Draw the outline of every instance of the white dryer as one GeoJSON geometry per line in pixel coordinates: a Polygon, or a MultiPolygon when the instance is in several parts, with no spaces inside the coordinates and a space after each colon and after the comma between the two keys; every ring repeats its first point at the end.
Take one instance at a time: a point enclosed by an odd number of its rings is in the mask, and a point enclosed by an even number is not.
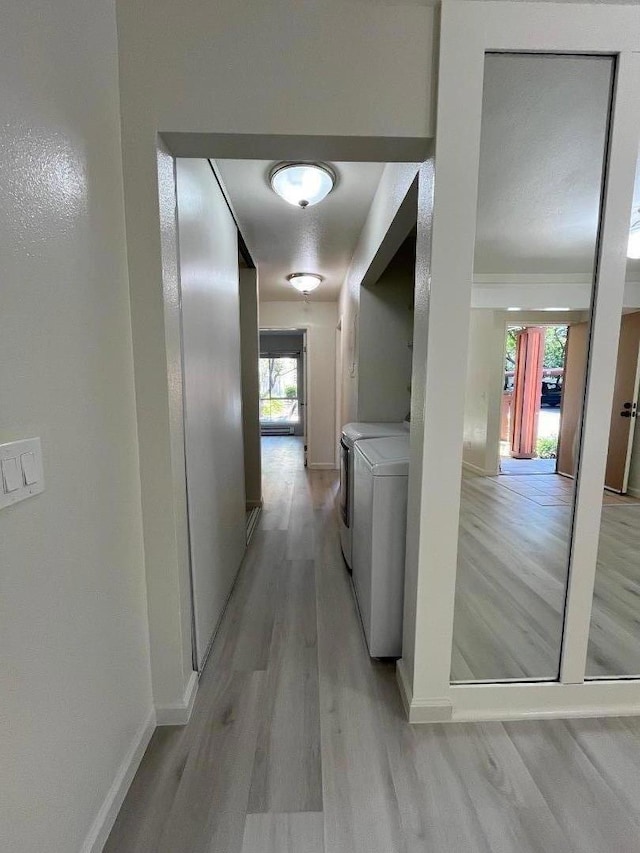
{"type": "Polygon", "coordinates": [[[353,532],[353,583],[370,655],[374,657],[400,657],[402,653],[402,638],[409,460],[409,434],[357,442],[354,457],[353,532]]]}
{"type": "Polygon", "coordinates": [[[352,565],[352,528],[353,506],[353,469],[354,449],[357,443],[364,440],[388,436],[401,435],[408,435],[409,429],[409,421],[388,423],[374,422],[352,422],[343,426],[340,447],[340,496],[339,515],[340,537],[342,552],[347,566],[351,571],[352,565]]]}

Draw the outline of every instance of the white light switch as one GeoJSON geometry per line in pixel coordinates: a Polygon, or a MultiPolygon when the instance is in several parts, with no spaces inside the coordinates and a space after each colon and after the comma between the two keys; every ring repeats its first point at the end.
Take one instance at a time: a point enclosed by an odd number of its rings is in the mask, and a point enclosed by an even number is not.
{"type": "Polygon", "coordinates": [[[21,462],[23,484],[27,486],[35,484],[38,479],[38,474],[35,457],[33,452],[22,453],[20,458],[21,462]]]}
{"type": "Polygon", "coordinates": [[[1,473],[0,508],[13,504],[40,493],[44,490],[44,479],[40,438],[22,440],[0,445],[0,469],[1,473]]]}
{"type": "Polygon", "coordinates": [[[18,468],[17,459],[14,457],[10,457],[1,460],[3,487],[3,491],[6,493],[14,492],[22,487],[22,478],[18,468]]]}

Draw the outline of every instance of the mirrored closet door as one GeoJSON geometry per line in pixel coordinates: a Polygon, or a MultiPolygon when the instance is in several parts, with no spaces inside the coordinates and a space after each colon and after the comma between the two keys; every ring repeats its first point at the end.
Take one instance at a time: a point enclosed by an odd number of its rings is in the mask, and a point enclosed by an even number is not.
{"type": "MultiPolygon", "coordinates": [[[[589,340],[590,320],[614,69],[613,58],[601,56],[492,53],[485,56],[475,251],[466,386],[462,480],[451,676],[451,681],[557,680],[559,672],[589,340]]],[[[615,570],[618,598],[625,583],[615,570]]],[[[455,339],[451,340],[451,358],[455,358],[455,339]]]]}

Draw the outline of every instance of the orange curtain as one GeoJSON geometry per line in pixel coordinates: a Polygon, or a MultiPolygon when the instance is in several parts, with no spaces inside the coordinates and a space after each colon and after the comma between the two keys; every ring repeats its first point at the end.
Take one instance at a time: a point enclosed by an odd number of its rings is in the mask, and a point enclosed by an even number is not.
{"type": "Polygon", "coordinates": [[[537,327],[524,328],[517,335],[516,361],[512,410],[511,453],[513,457],[526,459],[535,456],[538,430],[538,415],[540,406],[545,340],[545,329],[537,327]]]}

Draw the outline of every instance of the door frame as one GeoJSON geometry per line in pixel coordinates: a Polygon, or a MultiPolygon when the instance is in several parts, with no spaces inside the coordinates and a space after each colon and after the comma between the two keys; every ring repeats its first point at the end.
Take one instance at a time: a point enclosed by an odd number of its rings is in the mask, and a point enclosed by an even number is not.
{"type": "MultiPolygon", "coordinates": [[[[260,335],[263,332],[285,332],[295,335],[302,335],[302,348],[298,357],[299,370],[302,376],[302,386],[303,394],[302,399],[298,397],[299,406],[301,410],[302,426],[302,436],[304,440],[306,450],[307,432],[307,402],[308,398],[307,375],[307,345],[308,331],[307,327],[300,327],[292,328],[260,325],[258,331],[260,335]]],[[[293,422],[286,422],[289,426],[293,426],[293,422]]],[[[259,352],[259,359],[263,355],[259,352]]],[[[282,353],[285,357],[287,353],[282,353]]],[[[298,381],[298,390],[300,384],[298,381]]]]}

